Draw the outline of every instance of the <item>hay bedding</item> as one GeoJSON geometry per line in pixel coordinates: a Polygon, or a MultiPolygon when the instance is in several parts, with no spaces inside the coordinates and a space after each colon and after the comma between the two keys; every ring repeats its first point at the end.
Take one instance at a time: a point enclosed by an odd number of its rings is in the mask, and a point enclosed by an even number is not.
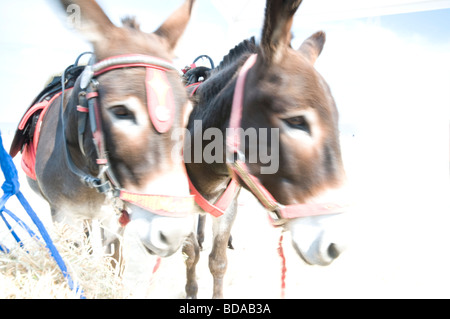
{"type": "MultiPolygon", "coordinates": [[[[44,244],[32,238],[24,239],[23,247],[17,246],[11,249],[9,253],[0,255],[0,298],[4,299],[59,298],[79,298],[69,287],[59,268],[44,244]]],[[[52,237],[56,246],[68,268],[73,278],[83,289],[87,298],[124,298],[121,281],[119,276],[120,270],[112,267],[110,256],[99,256],[93,253],[92,245],[85,235],[75,231],[66,225],[55,224],[52,237]]]]}
{"type": "MultiPolygon", "coordinates": [[[[122,269],[117,269],[112,266],[111,257],[93,253],[93,246],[85,234],[66,225],[51,222],[48,204],[31,190],[20,167],[20,157],[16,157],[13,161],[18,169],[21,190],[46,227],[54,243],[65,263],[74,281],[77,281],[83,290],[87,298],[125,298],[129,295],[122,287],[122,281],[120,275],[122,269]]],[[[0,252],[0,299],[32,299],[37,298],[46,299],[53,298],[62,299],[79,298],[69,287],[67,282],[58,266],[43,242],[37,240],[24,233],[18,233],[23,242],[23,248],[15,243],[11,235],[0,219],[0,244],[6,245],[10,251],[6,253],[0,252]]],[[[6,205],[9,209],[31,226],[33,226],[20,204],[12,197],[6,205]]],[[[10,145],[13,136],[9,134],[2,135],[4,146],[10,145]]],[[[0,170],[0,186],[4,181],[4,176],[0,170]]],[[[31,228],[39,235],[38,230],[31,228]]],[[[16,225],[16,231],[21,228],[16,225]]]]}

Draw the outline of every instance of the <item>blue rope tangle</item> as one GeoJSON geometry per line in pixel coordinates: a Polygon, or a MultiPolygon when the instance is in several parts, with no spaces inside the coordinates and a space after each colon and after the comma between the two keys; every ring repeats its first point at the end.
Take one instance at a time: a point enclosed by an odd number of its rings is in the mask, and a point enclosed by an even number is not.
{"type": "MultiPolygon", "coordinates": [[[[5,181],[2,186],[4,194],[0,200],[0,216],[7,226],[11,233],[18,243],[22,246],[22,242],[4,216],[3,211],[7,214],[33,237],[39,240],[40,239],[26,224],[10,211],[5,208],[6,203],[11,196],[16,196],[19,201],[26,211],[31,219],[38,229],[47,247],[66,279],[71,290],[82,299],[85,299],[84,293],[80,286],[73,281],[62,258],[43,224],[29,204],[25,197],[20,191],[20,185],[18,177],[18,173],[10,155],[5,151],[0,130],[0,161],[1,169],[5,177],[5,181]]],[[[0,244],[0,251],[8,252],[8,249],[0,244]]]]}

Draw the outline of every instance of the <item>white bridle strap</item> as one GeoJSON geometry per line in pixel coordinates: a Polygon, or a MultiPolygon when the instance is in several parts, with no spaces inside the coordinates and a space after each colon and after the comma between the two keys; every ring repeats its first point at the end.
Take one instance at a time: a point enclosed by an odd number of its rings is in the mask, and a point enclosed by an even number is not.
{"type": "Polygon", "coordinates": [[[93,67],[94,77],[100,74],[116,68],[120,68],[126,65],[131,67],[134,66],[138,67],[138,66],[158,68],[177,71],[177,68],[170,62],[156,57],[137,54],[131,54],[127,55],[121,55],[110,58],[105,59],[94,64],[93,67]]]}
{"type": "Polygon", "coordinates": [[[86,89],[90,82],[93,78],[111,70],[117,69],[125,67],[148,67],[162,70],[163,71],[177,71],[177,68],[170,62],[163,59],[151,56],[144,55],[138,54],[129,54],[125,55],[121,55],[107,58],[96,63],[92,65],[87,65],[81,75],[81,80],[80,85],[81,89],[86,89]]]}

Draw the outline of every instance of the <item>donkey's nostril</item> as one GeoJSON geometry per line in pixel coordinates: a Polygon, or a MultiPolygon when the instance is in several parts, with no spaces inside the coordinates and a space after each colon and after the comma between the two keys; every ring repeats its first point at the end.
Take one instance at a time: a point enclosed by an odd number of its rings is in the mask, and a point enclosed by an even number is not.
{"type": "Polygon", "coordinates": [[[327,251],[330,258],[335,259],[340,255],[340,251],[337,246],[336,244],[332,243],[329,246],[327,251]]]}
{"type": "Polygon", "coordinates": [[[164,244],[168,244],[168,240],[167,237],[162,233],[164,232],[161,232],[159,233],[161,242],[166,243],[164,244]]]}

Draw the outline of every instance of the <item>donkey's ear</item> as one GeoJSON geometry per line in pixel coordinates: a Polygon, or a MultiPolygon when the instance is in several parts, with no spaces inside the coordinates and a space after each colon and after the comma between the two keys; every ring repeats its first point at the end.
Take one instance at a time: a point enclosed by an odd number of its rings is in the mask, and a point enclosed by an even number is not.
{"type": "Polygon", "coordinates": [[[265,17],[261,43],[262,52],[265,60],[270,62],[272,61],[277,62],[281,57],[281,52],[289,45],[291,37],[291,29],[294,15],[303,0],[267,0],[266,4],[265,17]]]}
{"type": "Polygon", "coordinates": [[[71,25],[85,36],[88,41],[95,45],[108,36],[113,28],[116,28],[101,8],[94,0],[59,0],[68,17],[68,21],[71,25]]]}
{"type": "Polygon", "coordinates": [[[154,33],[163,38],[167,41],[170,50],[174,49],[178,41],[184,32],[190,19],[193,6],[195,0],[185,0],[185,2],[174,12],[168,17],[165,21],[154,33]]]}
{"type": "Polygon", "coordinates": [[[320,31],[315,33],[303,42],[298,50],[303,56],[309,60],[311,64],[314,64],[316,60],[320,54],[323,48],[326,39],[324,31],[320,31]]]}

